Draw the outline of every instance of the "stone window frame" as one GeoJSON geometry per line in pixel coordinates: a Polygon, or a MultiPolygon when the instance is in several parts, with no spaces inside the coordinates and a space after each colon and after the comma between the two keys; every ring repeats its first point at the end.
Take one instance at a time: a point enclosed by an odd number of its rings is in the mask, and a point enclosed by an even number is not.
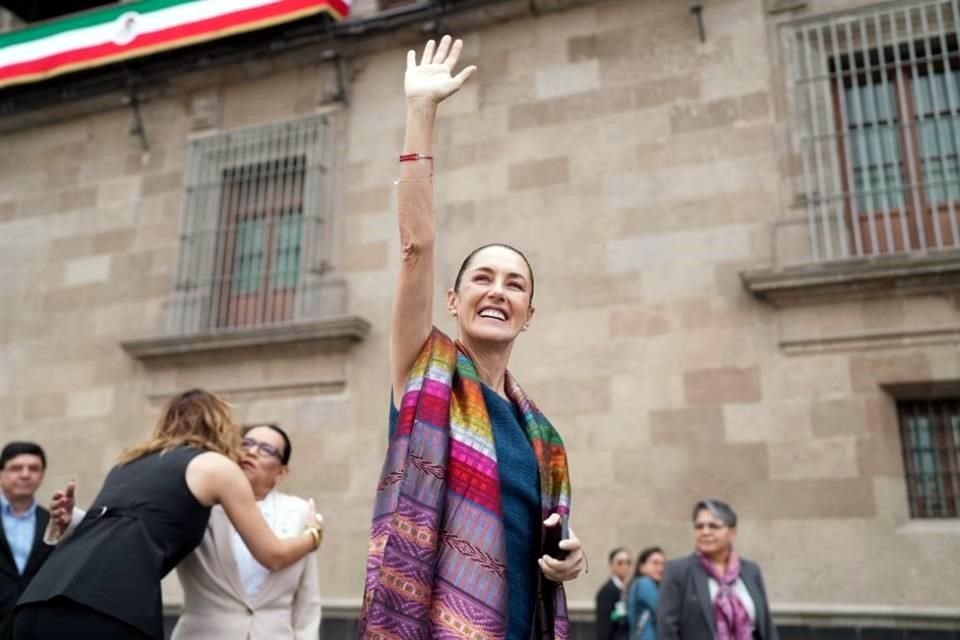
{"type": "Polygon", "coordinates": [[[802,166],[802,193],[807,212],[813,262],[924,252],[929,249],[960,249],[960,236],[957,232],[960,198],[951,199],[943,216],[925,201],[927,182],[920,131],[932,123],[955,122],[960,106],[960,94],[954,91],[926,96],[936,109],[915,119],[921,99],[912,92],[929,78],[960,72],[957,41],[960,22],[957,7],[949,0],[922,0],[905,7],[887,5],[871,6],[796,22],[786,29],[793,97],[790,122],[802,166]]]}
{"type": "MultiPolygon", "coordinates": [[[[929,238],[925,249],[873,255],[855,255],[852,239],[843,240],[841,227],[850,220],[843,210],[842,199],[831,201],[830,210],[823,209],[824,198],[817,200],[811,196],[815,184],[810,182],[810,158],[805,157],[804,139],[800,128],[804,118],[820,117],[822,133],[828,131],[826,124],[833,116],[836,96],[829,88],[831,82],[827,73],[820,73],[819,99],[806,104],[797,84],[798,68],[804,64],[813,69],[826,70],[829,55],[813,53],[815,60],[809,63],[798,47],[802,34],[830,34],[842,25],[870,20],[886,12],[910,11],[938,15],[931,7],[945,6],[952,0],[915,0],[906,7],[879,2],[833,12],[818,11],[812,2],[770,0],[767,7],[778,35],[775,55],[782,63],[783,92],[780,107],[786,168],[784,188],[793,195],[791,210],[804,210],[802,216],[787,215],[773,224],[773,257],[770,266],[758,265],[740,272],[743,287],[756,298],[780,308],[829,302],[918,295],[943,295],[960,300],[960,238],[949,229],[941,246],[929,238]],[[825,248],[828,237],[833,247],[832,253],[825,248]]],[[[837,145],[831,142],[822,146],[821,166],[837,161],[837,145]]],[[[960,40],[960,13],[955,10],[947,24],[960,40]]],[[[915,36],[932,40],[936,25],[928,21],[931,30],[915,36]]],[[[960,205],[955,204],[956,222],[960,228],[960,205]]],[[[829,174],[840,183],[841,176],[834,171],[829,174]]],[[[826,193],[845,191],[840,187],[826,193]]],[[[852,51],[871,49],[868,45],[852,51]]]]}
{"type": "Polygon", "coordinates": [[[164,306],[160,335],[124,341],[121,346],[131,355],[142,360],[213,351],[245,349],[278,344],[312,345],[339,350],[363,339],[371,327],[365,319],[346,313],[346,282],[332,268],[335,190],[332,185],[335,138],[331,114],[321,113],[259,125],[199,135],[190,142],[178,241],[177,264],[172,294],[164,306]],[[279,162],[294,156],[304,156],[307,169],[303,187],[303,249],[299,254],[298,276],[292,314],[278,318],[271,317],[248,323],[217,322],[218,237],[223,210],[223,176],[247,167],[279,162]],[[232,139],[237,143],[241,150],[229,147],[232,139]]]}
{"type": "Polygon", "coordinates": [[[332,154],[328,118],[322,114],[215,133],[193,139],[188,150],[187,173],[181,217],[174,294],[168,306],[167,331],[169,335],[227,331],[235,327],[254,328],[315,317],[324,311],[310,304],[311,288],[329,267],[324,258],[328,251],[326,219],[330,211],[329,165],[332,154]],[[305,167],[300,197],[303,225],[298,270],[300,278],[292,317],[275,320],[269,317],[221,318],[221,301],[231,296],[225,289],[233,284],[236,267],[223,268],[222,247],[228,243],[230,227],[223,217],[231,209],[226,188],[230,177],[240,175],[239,191],[244,204],[268,208],[256,190],[262,176],[253,167],[282,166],[291,158],[304,157],[305,167]]]}

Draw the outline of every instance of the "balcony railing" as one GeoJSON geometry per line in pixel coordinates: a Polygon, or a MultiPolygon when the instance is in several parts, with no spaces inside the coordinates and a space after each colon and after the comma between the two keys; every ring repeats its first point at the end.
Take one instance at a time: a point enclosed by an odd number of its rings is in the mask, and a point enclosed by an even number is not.
{"type": "Polygon", "coordinates": [[[795,139],[801,160],[810,245],[808,263],[898,254],[907,255],[960,248],[960,44],[957,31],[960,15],[958,0],[927,0],[883,5],[793,24],[788,33],[795,122],[795,139]]]}

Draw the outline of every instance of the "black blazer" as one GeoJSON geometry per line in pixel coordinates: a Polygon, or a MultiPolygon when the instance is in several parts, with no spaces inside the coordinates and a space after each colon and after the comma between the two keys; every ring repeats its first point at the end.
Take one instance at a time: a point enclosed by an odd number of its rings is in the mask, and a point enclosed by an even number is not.
{"type": "MultiPolygon", "coordinates": [[[[712,603],[710,598],[707,574],[694,555],[668,561],[660,589],[657,613],[657,640],[714,640],[717,635],[712,603]]],[[[769,610],[769,604],[760,569],[755,563],[741,558],[741,577],[754,602],[756,610],[755,637],[761,640],[780,640],[769,610]]]]}
{"type": "Polygon", "coordinates": [[[619,640],[625,637],[625,628],[621,625],[614,624],[610,619],[610,615],[622,595],[620,588],[614,583],[613,579],[609,579],[596,594],[595,603],[596,622],[595,626],[597,640],[619,640]]]}
{"type": "Polygon", "coordinates": [[[22,576],[18,571],[8,542],[3,527],[0,525],[0,640],[13,640],[13,616],[15,604],[33,577],[38,571],[54,548],[43,543],[42,538],[49,519],[49,512],[38,505],[36,511],[36,524],[33,545],[22,576]]]}

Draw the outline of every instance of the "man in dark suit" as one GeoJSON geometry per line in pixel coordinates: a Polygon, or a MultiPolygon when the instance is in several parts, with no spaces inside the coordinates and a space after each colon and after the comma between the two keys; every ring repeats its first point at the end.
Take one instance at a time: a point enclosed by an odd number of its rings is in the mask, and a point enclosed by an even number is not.
{"type": "Polygon", "coordinates": [[[0,529],[0,640],[12,640],[14,606],[27,585],[45,561],[54,548],[41,542],[49,517],[48,511],[37,504],[34,496],[43,479],[46,466],[46,459],[43,449],[37,444],[30,442],[10,442],[0,451],[0,518],[2,522],[0,529]]]}
{"type": "Polygon", "coordinates": [[[630,567],[631,561],[629,552],[621,546],[612,550],[608,557],[610,572],[610,577],[601,587],[595,597],[596,629],[597,640],[622,640],[626,638],[627,621],[625,615],[625,607],[622,603],[622,595],[625,584],[630,574],[630,567]]]}

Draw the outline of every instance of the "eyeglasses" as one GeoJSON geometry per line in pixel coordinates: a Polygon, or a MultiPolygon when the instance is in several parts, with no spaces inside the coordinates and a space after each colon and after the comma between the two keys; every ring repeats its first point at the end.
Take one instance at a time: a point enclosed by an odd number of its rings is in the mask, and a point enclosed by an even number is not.
{"type": "Polygon", "coordinates": [[[710,522],[698,522],[693,525],[694,529],[698,531],[706,529],[710,529],[712,531],[717,531],[722,529],[727,528],[728,525],[722,523],[710,522]]]}
{"type": "Polygon", "coordinates": [[[248,437],[244,437],[241,442],[241,447],[245,450],[250,449],[254,449],[258,455],[274,457],[281,461],[282,461],[282,454],[281,450],[271,444],[259,441],[248,437]]]}

